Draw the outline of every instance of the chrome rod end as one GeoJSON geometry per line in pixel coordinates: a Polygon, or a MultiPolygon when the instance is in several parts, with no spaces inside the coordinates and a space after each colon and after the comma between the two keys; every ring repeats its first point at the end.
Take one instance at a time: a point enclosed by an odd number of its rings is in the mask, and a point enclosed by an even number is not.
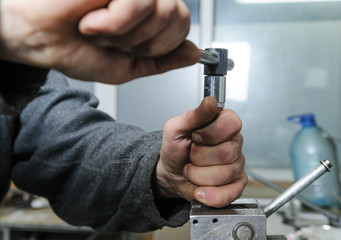
{"type": "Polygon", "coordinates": [[[332,170],[330,170],[333,166],[331,162],[327,159],[323,159],[325,160],[321,160],[320,163],[326,167],[324,168],[328,169],[326,170],[330,172],[332,170]]]}

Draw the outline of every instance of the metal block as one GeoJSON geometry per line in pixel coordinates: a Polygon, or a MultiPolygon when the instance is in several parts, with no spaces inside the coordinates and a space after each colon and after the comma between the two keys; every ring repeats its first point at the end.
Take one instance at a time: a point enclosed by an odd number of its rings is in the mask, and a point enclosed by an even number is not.
{"type": "Polygon", "coordinates": [[[190,235],[192,240],[197,240],[201,239],[210,240],[216,239],[233,240],[267,240],[266,229],[266,217],[263,210],[259,207],[258,202],[254,199],[239,199],[224,208],[213,208],[197,202],[193,203],[190,216],[190,235]]]}

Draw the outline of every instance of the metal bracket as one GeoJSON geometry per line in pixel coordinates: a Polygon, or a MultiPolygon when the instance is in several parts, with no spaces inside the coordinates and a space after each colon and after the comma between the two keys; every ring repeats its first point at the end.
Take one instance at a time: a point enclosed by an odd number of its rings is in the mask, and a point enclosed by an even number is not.
{"type": "Polygon", "coordinates": [[[198,202],[193,202],[190,215],[190,231],[191,239],[204,239],[208,240],[213,239],[235,240],[254,239],[266,239],[266,217],[264,211],[259,207],[258,202],[254,199],[238,199],[229,205],[223,208],[212,208],[198,202]]]}
{"type": "Polygon", "coordinates": [[[222,208],[213,208],[196,201],[192,201],[192,206],[190,214],[190,232],[191,240],[215,240],[219,239],[224,240],[286,240],[285,236],[268,236],[266,229],[266,219],[273,213],[290,200],[300,192],[325,173],[329,171],[332,166],[329,160],[323,160],[319,166],[318,166],[299,180],[275,199],[263,209],[259,207],[257,200],[253,199],[238,199],[227,206],[222,208]]]}

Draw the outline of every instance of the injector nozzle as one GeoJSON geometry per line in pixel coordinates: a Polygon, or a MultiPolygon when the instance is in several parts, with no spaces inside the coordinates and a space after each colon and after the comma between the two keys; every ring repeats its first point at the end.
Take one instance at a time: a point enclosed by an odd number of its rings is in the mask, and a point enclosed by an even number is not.
{"type": "Polygon", "coordinates": [[[204,73],[205,77],[204,86],[204,97],[211,96],[215,97],[218,104],[218,108],[224,108],[225,104],[226,88],[226,79],[227,71],[232,70],[234,66],[234,62],[230,59],[228,59],[228,50],[220,48],[209,48],[201,50],[201,56],[200,63],[204,64],[204,73]]]}

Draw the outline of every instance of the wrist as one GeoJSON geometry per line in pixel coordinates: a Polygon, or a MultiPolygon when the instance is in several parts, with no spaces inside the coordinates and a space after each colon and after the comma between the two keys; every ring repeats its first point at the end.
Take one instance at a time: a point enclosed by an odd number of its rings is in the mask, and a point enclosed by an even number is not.
{"type": "Polygon", "coordinates": [[[160,158],[155,169],[155,174],[153,182],[154,184],[154,190],[156,197],[165,198],[178,198],[182,197],[182,195],[178,189],[178,185],[182,182],[186,181],[182,176],[178,176],[167,171],[162,160],[160,158]]]}

